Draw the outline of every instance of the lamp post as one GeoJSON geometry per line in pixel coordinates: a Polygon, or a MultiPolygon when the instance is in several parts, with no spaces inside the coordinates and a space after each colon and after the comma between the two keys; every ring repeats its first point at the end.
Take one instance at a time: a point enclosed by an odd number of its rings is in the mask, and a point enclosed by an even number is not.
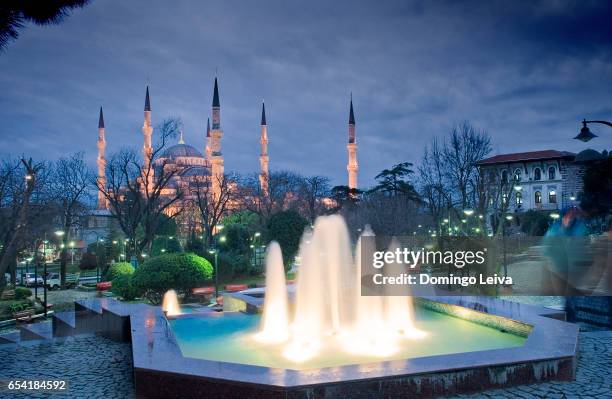
{"type": "Polygon", "coordinates": [[[587,125],[587,124],[592,123],[607,125],[607,126],[612,127],[612,123],[607,121],[593,120],[588,121],[584,118],[582,122],[583,127],[581,128],[580,132],[574,139],[582,141],[587,142],[598,136],[591,132],[587,125]]]}
{"type": "MultiPolygon", "coordinates": [[[[43,242],[43,288],[44,310],[44,316],[46,319],[47,315],[47,271],[46,250],[46,245],[48,244],[48,240],[45,239],[43,242]]],[[[37,281],[34,282],[37,283],[37,281]]]]}
{"type": "Polygon", "coordinates": [[[218,250],[213,248],[214,249],[209,249],[209,253],[214,255],[214,264],[215,284],[215,302],[219,295],[218,284],[218,250]]]}

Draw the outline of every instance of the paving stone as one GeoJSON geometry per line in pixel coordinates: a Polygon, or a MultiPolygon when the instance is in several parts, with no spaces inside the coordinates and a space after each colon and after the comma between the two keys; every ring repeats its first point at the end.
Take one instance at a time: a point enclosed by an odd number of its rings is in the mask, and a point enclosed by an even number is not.
{"type": "MultiPolygon", "coordinates": [[[[612,387],[610,383],[612,375],[612,332],[581,332],[579,341],[580,347],[576,380],[569,382],[556,381],[537,384],[526,385],[499,390],[493,390],[483,393],[492,398],[496,397],[549,398],[601,398],[612,399],[612,387]]],[[[472,399],[481,398],[482,394],[461,396],[472,399]]]]}

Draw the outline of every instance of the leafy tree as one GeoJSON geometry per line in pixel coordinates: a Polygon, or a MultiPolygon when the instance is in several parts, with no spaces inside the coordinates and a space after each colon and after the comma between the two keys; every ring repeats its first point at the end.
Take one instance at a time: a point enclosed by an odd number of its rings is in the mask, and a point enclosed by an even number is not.
{"type": "Polygon", "coordinates": [[[162,236],[177,236],[178,229],[176,221],[174,218],[171,218],[164,214],[160,214],[159,217],[158,226],[156,232],[157,235],[162,236]]]}
{"type": "Polygon", "coordinates": [[[331,197],[334,201],[336,205],[334,210],[336,211],[347,206],[351,206],[358,202],[363,193],[361,190],[353,188],[353,190],[347,186],[343,185],[335,186],[331,189],[331,197]]]}
{"type": "Polygon", "coordinates": [[[391,169],[385,169],[376,176],[377,184],[370,192],[381,192],[391,196],[395,196],[402,195],[409,199],[415,200],[420,199],[414,187],[409,180],[409,177],[415,172],[410,168],[414,165],[408,162],[404,162],[393,166],[391,169]]]}
{"type": "Polygon", "coordinates": [[[73,10],[85,6],[90,0],[59,0],[29,1],[5,0],[0,8],[0,52],[4,49],[10,40],[16,40],[19,35],[19,30],[24,28],[27,22],[31,22],[37,25],[42,25],[59,24],[73,10]]]}
{"type": "Polygon", "coordinates": [[[306,226],[308,226],[308,221],[295,211],[289,210],[279,212],[271,216],[267,226],[267,237],[268,241],[274,240],[278,242],[282,249],[285,268],[289,269],[299,248],[300,239],[306,226]]]}
{"type": "Polygon", "coordinates": [[[258,215],[254,212],[247,210],[240,210],[229,215],[223,218],[221,224],[225,226],[232,225],[240,225],[244,227],[252,234],[256,232],[261,230],[260,221],[258,215]]]}
{"type": "Polygon", "coordinates": [[[97,257],[95,254],[87,252],[82,255],[79,265],[80,270],[91,270],[96,269],[98,263],[97,262],[97,257]]]}
{"type": "Polygon", "coordinates": [[[195,253],[200,256],[204,256],[206,252],[206,249],[204,245],[203,237],[197,236],[193,233],[188,239],[185,246],[185,252],[195,253]]]}
{"type": "Polygon", "coordinates": [[[194,254],[181,253],[179,254],[166,254],[151,258],[138,267],[134,273],[132,282],[134,287],[144,294],[152,303],[159,304],[165,292],[172,289],[181,294],[189,294],[192,289],[203,285],[207,283],[212,279],[213,273],[213,268],[209,261],[194,254]]]}
{"type": "Polygon", "coordinates": [[[108,281],[114,281],[114,279],[121,275],[129,275],[133,274],[135,270],[132,264],[128,262],[119,262],[111,265],[108,269],[104,278],[108,281]]]}
{"type": "Polygon", "coordinates": [[[157,236],[154,240],[151,249],[151,256],[158,256],[164,253],[178,253],[182,252],[182,248],[180,242],[178,238],[174,236],[157,236]]]}
{"type": "Polygon", "coordinates": [[[612,157],[609,156],[601,160],[595,162],[587,168],[583,177],[583,192],[581,196],[581,208],[587,212],[592,216],[604,216],[612,213],[612,157]]]}

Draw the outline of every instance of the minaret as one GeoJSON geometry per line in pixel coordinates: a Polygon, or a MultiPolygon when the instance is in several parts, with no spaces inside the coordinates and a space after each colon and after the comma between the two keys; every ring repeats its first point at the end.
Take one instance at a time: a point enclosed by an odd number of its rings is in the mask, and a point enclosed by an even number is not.
{"type": "Polygon", "coordinates": [[[144,111],[144,121],[142,131],[144,137],[143,150],[143,155],[144,165],[145,171],[148,167],[148,164],[150,160],[152,152],[152,137],[153,129],[151,123],[151,110],[148,84],[146,88],[146,93],[144,111]]]}
{"type": "Polygon", "coordinates": [[[152,141],[153,128],[151,122],[151,110],[148,85],[147,84],[144,111],[144,121],[142,131],[144,140],[143,145],[143,166],[142,170],[143,176],[143,184],[145,179],[148,183],[142,188],[150,191],[153,186],[153,168],[149,166],[153,152],[152,141]]]}
{"type": "MultiPolygon", "coordinates": [[[[100,186],[105,187],[106,185],[105,169],[106,165],[105,152],[106,146],[105,133],[105,129],[103,113],[102,107],[100,107],[98,130],[98,139],[97,143],[98,151],[97,161],[98,177],[98,182],[100,186]]],[[[97,209],[101,210],[108,209],[108,205],[107,200],[102,191],[98,189],[97,209]]]]}
{"type": "Polygon", "coordinates": [[[261,126],[260,141],[261,149],[259,161],[260,161],[260,173],[259,177],[261,190],[264,195],[268,196],[269,169],[269,159],[267,149],[268,142],[267,133],[267,125],[265,111],[265,103],[262,102],[261,126]]]}
{"type": "Polygon", "coordinates": [[[348,143],[347,147],[348,153],[348,162],[347,166],[348,174],[348,187],[351,189],[356,189],[357,187],[358,162],[357,161],[357,148],[355,132],[355,122],[352,99],[352,95],[351,93],[350,106],[349,118],[348,131],[348,143]]]}
{"type": "Polygon", "coordinates": [[[210,122],[210,118],[207,118],[206,136],[205,153],[205,158],[209,163],[211,160],[212,151],[211,146],[211,137],[210,122]]]}
{"type": "Polygon", "coordinates": [[[211,173],[213,194],[218,198],[220,197],[220,184],[224,175],[224,163],[221,148],[221,140],[223,133],[220,123],[220,106],[218,86],[217,78],[215,76],[212,109],[212,119],[211,142],[211,173]]]}

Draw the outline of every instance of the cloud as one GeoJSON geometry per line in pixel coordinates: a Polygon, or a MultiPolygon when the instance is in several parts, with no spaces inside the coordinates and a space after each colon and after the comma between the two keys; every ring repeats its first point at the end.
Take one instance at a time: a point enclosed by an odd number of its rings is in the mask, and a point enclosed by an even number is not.
{"type": "MultiPolygon", "coordinates": [[[[93,2],[58,26],[28,27],[0,58],[0,155],[22,154],[51,159],[64,153],[83,150],[92,165],[96,155],[98,106],[104,105],[109,153],[126,146],[140,147],[144,85],[150,83],[154,121],[173,115],[183,118],[186,141],[199,149],[203,148],[206,118],[210,115],[213,78],[217,69],[220,81],[225,169],[245,173],[258,169],[260,100],[265,99],[268,113],[271,167],[330,176],[336,185],[346,182],[346,147],[349,92],[354,92],[361,182],[369,185],[380,170],[403,161],[418,163],[424,146],[433,135],[444,136],[455,123],[468,119],[489,132],[498,151],[505,152],[551,148],[578,151],[584,146],[572,140],[582,118],[609,118],[612,75],[611,5],[601,2],[544,1],[531,3],[497,2],[422,2],[388,1],[380,3],[352,1],[293,3],[278,0],[262,2],[211,2],[119,1],[93,2]]],[[[612,148],[612,135],[601,134],[596,145],[612,148]]]]}

